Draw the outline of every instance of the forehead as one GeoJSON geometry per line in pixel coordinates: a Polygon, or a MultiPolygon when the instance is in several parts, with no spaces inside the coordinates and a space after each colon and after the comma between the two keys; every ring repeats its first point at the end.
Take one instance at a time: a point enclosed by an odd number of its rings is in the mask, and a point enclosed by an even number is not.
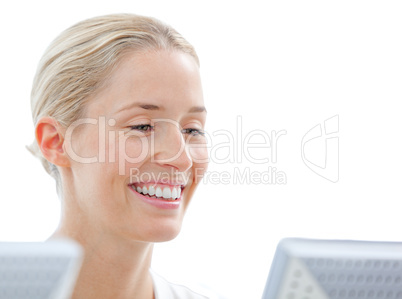
{"type": "Polygon", "coordinates": [[[94,114],[101,113],[115,112],[124,107],[132,103],[139,102],[144,102],[160,106],[166,106],[177,110],[184,109],[195,106],[203,106],[203,96],[199,68],[196,61],[191,55],[177,51],[159,50],[161,51],[150,51],[137,53],[129,52],[122,57],[104,85],[97,94],[94,100],[88,105],[94,114]]]}

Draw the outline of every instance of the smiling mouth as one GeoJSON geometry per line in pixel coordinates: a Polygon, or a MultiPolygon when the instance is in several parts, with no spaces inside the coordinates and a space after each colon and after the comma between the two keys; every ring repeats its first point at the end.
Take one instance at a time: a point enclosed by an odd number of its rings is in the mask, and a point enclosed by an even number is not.
{"type": "Polygon", "coordinates": [[[151,198],[159,199],[169,201],[176,201],[180,199],[184,186],[180,185],[174,186],[165,186],[158,184],[145,184],[135,183],[130,185],[129,185],[131,189],[143,196],[151,198]]]}

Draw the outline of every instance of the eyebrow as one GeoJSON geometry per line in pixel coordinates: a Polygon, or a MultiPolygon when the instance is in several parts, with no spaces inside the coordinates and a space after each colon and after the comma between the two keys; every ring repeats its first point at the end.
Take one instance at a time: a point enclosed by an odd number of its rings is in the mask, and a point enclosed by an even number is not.
{"type": "Polygon", "coordinates": [[[203,106],[195,106],[189,109],[191,110],[187,111],[190,113],[198,113],[207,112],[206,108],[203,106]]]}
{"type": "MultiPolygon", "coordinates": [[[[141,108],[145,110],[149,110],[153,111],[158,110],[164,110],[164,108],[156,105],[143,103],[132,103],[120,109],[116,112],[116,114],[120,113],[123,111],[137,107],[141,108]]],[[[188,113],[198,113],[207,112],[206,108],[203,106],[194,106],[189,109],[188,113]]]]}

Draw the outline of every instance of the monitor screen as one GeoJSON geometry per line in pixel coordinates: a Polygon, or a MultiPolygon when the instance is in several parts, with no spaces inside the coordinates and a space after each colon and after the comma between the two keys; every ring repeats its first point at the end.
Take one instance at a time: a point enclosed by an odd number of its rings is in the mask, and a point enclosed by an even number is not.
{"type": "Polygon", "coordinates": [[[402,299],[402,243],[390,242],[352,241],[329,240],[293,239],[284,239],[278,245],[263,294],[263,299],[328,299],[365,298],[402,299]]]}
{"type": "Polygon", "coordinates": [[[82,256],[82,250],[80,246],[72,241],[68,240],[60,240],[40,243],[29,242],[7,243],[4,242],[0,243],[0,299],[65,299],[70,298],[81,264],[82,256]]]}

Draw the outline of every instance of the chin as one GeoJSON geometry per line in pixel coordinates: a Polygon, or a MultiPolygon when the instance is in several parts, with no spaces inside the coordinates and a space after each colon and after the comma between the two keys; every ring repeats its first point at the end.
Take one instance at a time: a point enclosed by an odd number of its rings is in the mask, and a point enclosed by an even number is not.
{"type": "Polygon", "coordinates": [[[155,243],[159,243],[166,242],[170,241],[174,239],[178,236],[179,232],[176,232],[178,233],[167,235],[162,235],[154,237],[150,242],[155,243]]]}
{"type": "Polygon", "coordinates": [[[181,223],[180,225],[176,224],[177,225],[170,225],[172,226],[167,225],[154,230],[153,229],[151,233],[150,231],[150,242],[156,242],[154,243],[161,242],[166,242],[175,239],[179,234],[181,230],[181,223]]]}
{"type": "Polygon", "coordinates": [[[152,243],[156,243],[169,241],[175,239],[181,231],[182,223],[176,219],[161,219],[158,221],[153,221],[152,223],[148,223],[140,228],[137,225],[137,229],[135,231],[125,232],[125,238],[128,238],[134,241],[138,241],[152,243]]]}

